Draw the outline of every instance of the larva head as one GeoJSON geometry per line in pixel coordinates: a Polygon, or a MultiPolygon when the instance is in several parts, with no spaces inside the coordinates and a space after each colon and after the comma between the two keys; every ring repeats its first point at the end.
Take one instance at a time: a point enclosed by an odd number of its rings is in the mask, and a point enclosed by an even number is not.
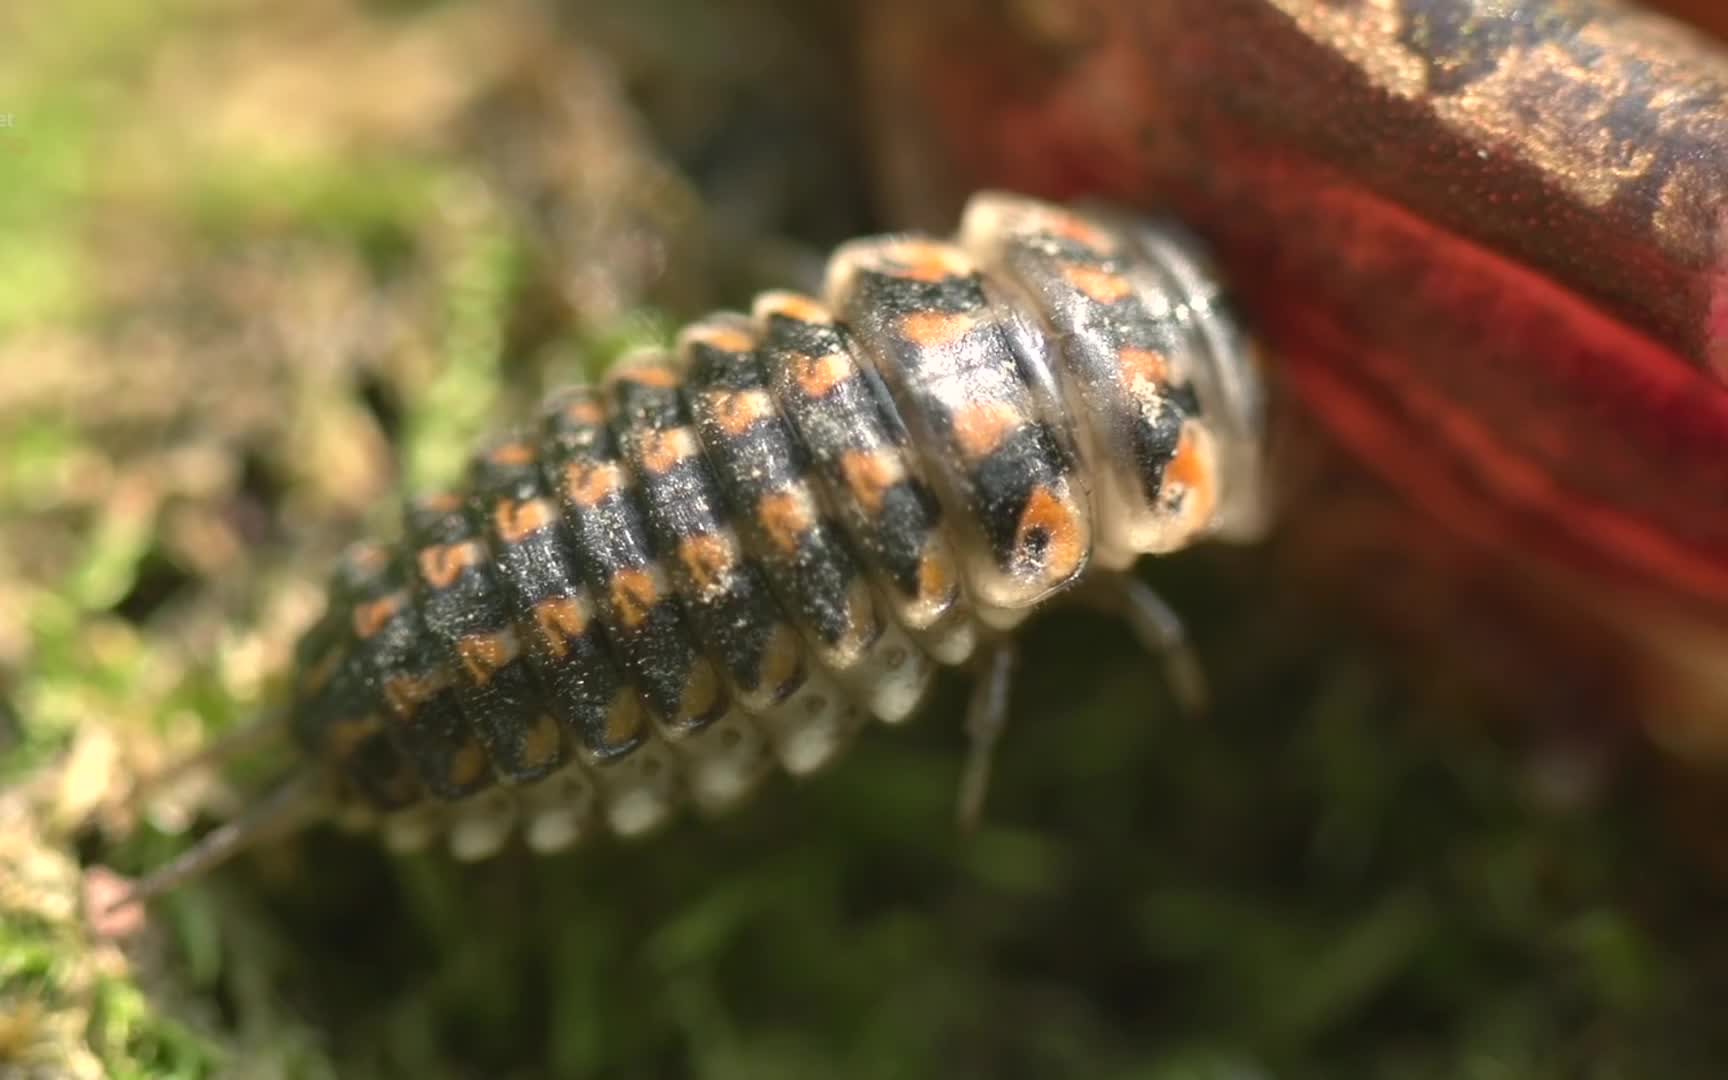
{"type": "Polygon", "coordinates": [[[1099,517],[1097,560],[1106,566],[1124,566],[1138,555],[1176,550],[1208,535],[1247,540],[1261,533],[1264,523],[1261,471],[1264,413],[1262,385],[1252,352],[1223,303],[1222,289],[1195,241],[1172,226],[1102,210],[1075,210],[1016,195],[986,192],[970,200],[959,232],[962,246],[988,268],[1011,307],[1037,316],[1043,326],[1020,339],[1023,364],[1052,371],[1088,466],[1095,514],[1099,517]]]}
{"type": "Polygon", "coordinates": [[[1217,446],[1219,490],[1212,529],[1218,537],[1240,541],[1258,540],[1269,525],[1270,500],[1266,488],[1266,450],[1268,423],[1268,398],[1259,352],[1234,312],[1220,274],[1201,243],[1187,229],[1170,221],[1144,221],[1129,227],[1150,267],[1166,279],[1175,303],[1174,318],[1187,328],[1191,345],[1189,371],[1200,408],[1217,446]]]}

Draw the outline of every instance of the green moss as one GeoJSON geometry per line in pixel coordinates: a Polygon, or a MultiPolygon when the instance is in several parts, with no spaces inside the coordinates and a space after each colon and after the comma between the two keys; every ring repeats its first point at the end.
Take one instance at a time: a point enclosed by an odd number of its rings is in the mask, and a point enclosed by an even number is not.
{"type": "Polygon", "coordinates": [[[315,159],[286,162],[234,157],[214,161],[197,170],[177,199],[193,224],[217,242],[241,240],[266,230],[287,228],[352,246],[380,279],[387,279],[413,258],[426,255],[414,246],[419,223],[443,211],[442,203],[452,178],[429,162],[381,155],[363,161],[315,159]]]}
{"type": "Polygon", "coordinates": [[[473,217],[459,228],[458,252],[445,280],[441,369],[410,410],[407,437],[407,478],[415,490],[456,480],[479,435],[494,421],[507,321],[522,256],[516,240],[482,200],[462,210],[473,217]]]}

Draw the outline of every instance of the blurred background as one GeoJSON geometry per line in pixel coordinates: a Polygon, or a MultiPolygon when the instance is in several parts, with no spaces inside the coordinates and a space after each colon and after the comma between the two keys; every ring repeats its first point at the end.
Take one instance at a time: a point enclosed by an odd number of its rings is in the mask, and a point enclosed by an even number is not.
{"type": "Polygon", "coordinates": [[[0,1077],[1296,1077],[1714,1077],[1728,1055],[1715,1007],[1726,989],[1720,798],[1614,724],[1621,685],[1590,632],[1563,619],[1483,617],[1471,600],[1493,589],[1439,586],[1362,479],[1333,494],[1340,511],[1261,550],[1187,552],[1145,570],[1191,623],[1218,700],[1207,717],[1178,716],[1151,665],[1112,621],[1066,610],[1034,623],[984,829],[965,838],[951,824],[966,683],[954,675],[910,730],[868,732],[840,766],[807,784],[774,781],[736,816],[541,861],[516,850],[486,865],[386,856],[371,840],[320,829],[276,843],[154,904],[148,924],[117,940],[99,933],[79,904],[87,867],[142,872],[240,808],[276,761],[193,779],[134,813],[127,784],[240,721],[277,691],[335,552],[354,536],[392,533],[398,494],[447,481],[487,427],[524,413],[547,387],[593,375],[623,348],[771,284],[807,284],[834,241],[894,223],[876,199],[845,7],[779,0],[546,1],[78,0],[0,10],[0,696],[0,1077]],[[1360,615],[1359,591],[1422,618],[1420,632],[1360,615]]]}

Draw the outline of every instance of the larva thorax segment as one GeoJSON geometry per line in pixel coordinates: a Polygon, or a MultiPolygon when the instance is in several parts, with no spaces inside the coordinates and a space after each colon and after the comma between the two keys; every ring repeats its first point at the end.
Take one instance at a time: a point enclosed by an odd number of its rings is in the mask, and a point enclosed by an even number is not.
{"type": "Polygon", "coordinates": [[[515,619],[497,579],[497,552],[486,542],[484,515],[470,512],[468,499],[442,495],[411,500],[406,515],[405,539],[411,551],[411,594],[432,647],[441,658],[458,710],[484,750],[495,778],[516,785],[536,782],[562,765],[567,755],[557,720],[548,709],[517,632],[515,619]]]}
{"type": "Polygon", "coordinates": [[[1091,510],[1076,473],[1079,464],[1043,415],[1033,381],[1028,381],[1013,312],[992,302],[983,273],[970,256],[954,245],[909,236],[859,240],[841,247],[830,264],[825,292],[840,318],[851,327],[888,393],[944,508],[949,531],[958,547],[965,591],[981,619],[998,627],[1012,626],[1034,605],[1080,575],[1091,547],[1091,510]]]}
{"type": "Polygon", "coordinates": [[[307,754],[325,766],[343,795],[396,823],[398,838],[423,839],[443,813],[465,855],[486,854],[520,812],[537,847],[560,848],[602,818],[615,832],[638,833],[665,819],[682,796],[713,810],[737,801],[761,776],[771,755],[793,773],[811,772],[837,755],[866,712],[893,722],[914,710],[937,664],[964,661],[983,627],[1004,630],[1097,565],[1119,569],[1140,553],[1174,550],[1218,530],[1245,535],[1257,521],[1261,422],[1258,375],[1190,244],[1171,233],[1000,194],[975,197],[955,243],[905,236],[856,241],[835,253],[822,301],[782,291],[759,296],[750,315],[714,314],[687,327],[671,350],[644,350],[619,364],[600,388],[572,387],[548,398],[537,429],[495,439],[476,454],[465,494],[416,499],[397,550],[359,545],[337,570],[330,611],[303,641],[293,725],[307,754]]]}
{"type": "Polygon", "coordinates": [[[669,353],[649,349],[626,358],[608,378],[608,397],[613,427],[632,474],[650,532],[692,628],[721,675],[737,708],[739,740],[766,735],[791,771],[806,772],[827,759],[812,759],[813,749],[833,745],[854,726],[846,698],[811,662],[795,625],[769,587],[756,554],[746,551],[686,404],[685,387],[669,353]],[[826,744],[817,732],[831,733],[826,744]]]}
{"type": "Polygon", "coordinates": [[[985,193],[968,203],[959,238],[1005,288],[1024,297],[1023,309],[1039,314],[1047,329],[1047,360],[1075,421],[1099,520],[1098,558],[1105,566],[1124,567],[1140,555],[1180,549],[1209,532],[1245,538],[1257,533],[1265,518],[1259,471],[1264,421],[1258,372],[1241,336],[1221,310],[1216,276],[1208,273],[1195,245],[1172,226],[1119,218],[1104,210],[1086,216],[1018,196],[985,193]]]}
{"type": "MultiPolygon", "coordinates": [[[[735,801],[761,773],[760,738],[738,710],[716,660],[699,647],[690,616],[656,547],[653,528],[623,443],[633,435],[621,431],[615,403],[591,388],[572,388],[555,394],[542,413],[541,465],[548,485],[558,490],[570,544],[570,562],[593,596],[601,630],[640,701],[656,736],[671,748],[686,770],[690,795],[701,805],[715,809],[735,801]]],[[[654,449],[656,462],[683,455],[681,446],[670,441],[654,449]]]]}
{"type": "Polygon", "coordinates": [[[718,488],[787,616],[797,628],[816,663],[871,713],[891,723],[906,718],[916,706],[933,675],[932,666],[899,625],[880,609],[869,579],[833,515],[807,448],[778,405],[764,346],[765,331],[743,315],[718,314],[696,322],[680,334],[676,351],[685,377],[685,392],[718,488]]]}
{"type": "MultiPolygon", "coordinates": [[[[577,768],[592,775],[608,825],[616,832],[631,834],[647,830],[665,819],[673,804],[671,754],[652,729],[645,706],[606,633],[594,592],[578,566],[574,541],[534,435],[519,433],[498,439],[475,455],[469,478],[474,511],[484,517],[498,577],[541,693],[541,704],[565,733],[564,748],[579,761],[577,768]]],[[[576,421],[604,419],[597,405],[555,400],[548,403],[545,429],[555,438],[560,414],[568,410],[576,421]]],[[[584,822],[572,823],[577,835],[584,822]]]]}
{"type": "Polygon", "coordinates": [[[850,335],[823,303],[797,294],[779,292],[762,295],[753,307],[761,335],[760,355],[784,418],[811,458],[812,474],[826,493],[841,526],[891,614],[935,659],[950,664],[962,662],[972,651],[976,631],[965,607],[954,549],[943,528],[941,508],[922,473],[886,393],[871,367],[861,361],[850,335]]]}
{"type": "Polygon", "coordinates": [[[339,781],[365,805],[386,812],[426,798],[458,799],[482,789],[493,781],[482,748],[460,713],[445,663],[428,636],[414,598],[404,555],[366,542],[346,550],[332,576],[329,614],[304,638],[303,647],[316,657],[298,683],[289,719],[305,750],[319,760],[337,763],[339,781]]]}

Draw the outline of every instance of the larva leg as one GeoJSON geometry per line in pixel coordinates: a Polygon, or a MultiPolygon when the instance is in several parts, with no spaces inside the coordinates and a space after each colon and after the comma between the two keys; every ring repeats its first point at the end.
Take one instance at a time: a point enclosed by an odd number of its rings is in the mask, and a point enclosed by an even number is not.
{"type": "Polygon", "coordinates": [[[679,773],[670,748],[657,735],[650,737],[631,754],[595,765],[593,772],[598,787],[604,821],[610,830],[621,837],[632,838],[642,836],[664,825],[671,819],[684,795],[679,783],[679,773]]]}
{"type": "Polygon", "coordinates": [[[379,825],[384,842],[388,849],[397,854],[413,854],[424,850],[448,831],[447,805],[430,799],[425,800],[410,807],[385,815],[379,825]]]}
{"type": "Polygon", "coordinates": [[[580,763],[574,761],[538,784],[523,789],[520,793],[524,817],[523,836],[529,849],[540,854],[551,854],[569,849],[591,830],[597,817],[597,785],[580,763]]]}
{"type": "Polygon", "coordinates": [[[1179,615],[1145,582],[1129,574],[1106,576],[1093,594],[1123,618],[1144,650],[1162,662],[1169,688],[1179,707],[1189,713],[1203,712],[1207,706],[1209,695],[1202,668],[1192,648],[1179,615]]]}
{"type": "Polygon", "coordinates": [[[103,914],[111,914],[129,905],[146,902],[188,880],[201,876],[267,837],[296,830],[317,816],[324,803],[324,792],[319,775],[313,770],[301,770],[290,775],[271,792],[244,813],[210,833],[198,843],[136,883],[104,910],[103,914]]]}
{"type": "Polygon", "coordinates": [[[520,809],[514,790],[499,785],[456,803],[451,810],[448,846],[453,857],[459,862],[475,862],[490,858],[501,850],[516,826],[520,809]]]}
{"type": "Polygon", "coordinates": [[[993,642],[982,657],[980,674],[974,686],[966,717],[966,729],[969,745],[961,777],[957,807],[957,819],[962,830],[971,831],[980,823],[996,747],[1007,725],[1017,648],[1012,638],[993,642]]]}

